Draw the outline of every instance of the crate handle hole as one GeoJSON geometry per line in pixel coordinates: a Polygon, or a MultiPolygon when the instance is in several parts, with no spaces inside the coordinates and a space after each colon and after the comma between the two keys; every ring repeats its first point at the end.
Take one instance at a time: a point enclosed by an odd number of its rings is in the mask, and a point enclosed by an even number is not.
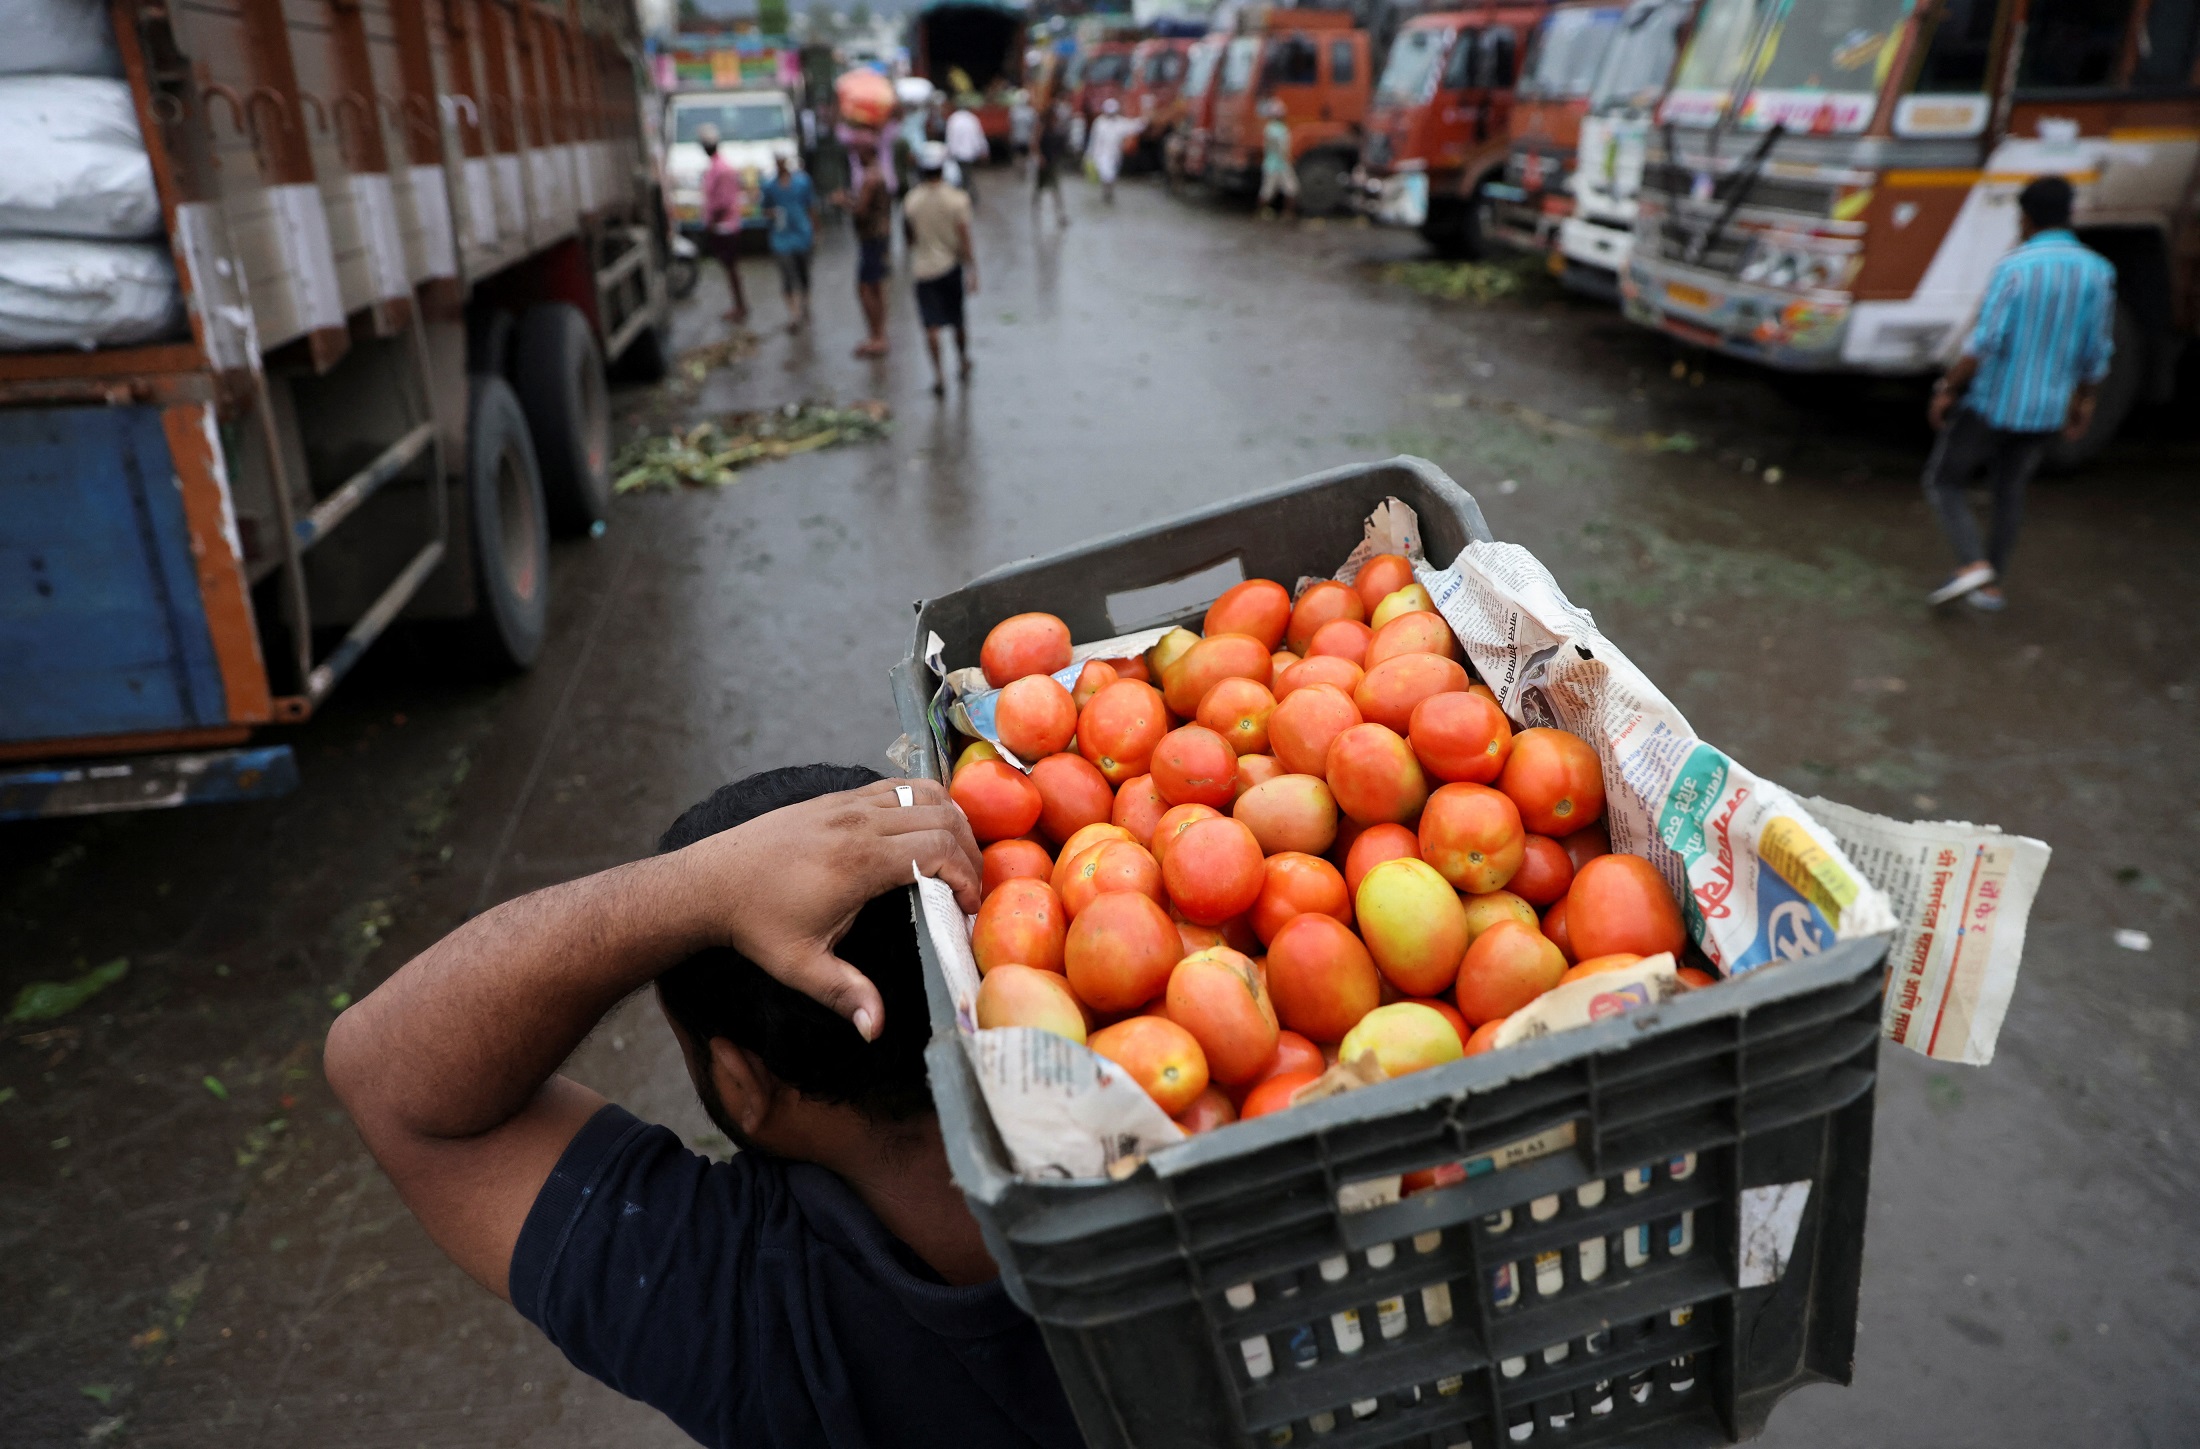
{"type": "Polygon", "coordinates": [[[1225,591],[1246,578],[1241,555],[1234,555],[1173,579],[1107,596],[1106,606],[1111,625],[1120,634],[1171,622],[1194,612],[1201,612],[1225,591]]]}

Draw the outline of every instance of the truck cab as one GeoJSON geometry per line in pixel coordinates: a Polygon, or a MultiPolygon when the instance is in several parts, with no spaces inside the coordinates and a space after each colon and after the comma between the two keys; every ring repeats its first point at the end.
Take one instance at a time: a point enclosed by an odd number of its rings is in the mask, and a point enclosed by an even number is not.
{"type": "Polygon", "coordinates": [[[1651,121],[1698,0],[1633,0],[1592,84],[1588,113],[1581,122],[1572,182],[1573,212],[1561,222],[1558,241],[1563,260],[1562,281],[1572,289],[1612,302],[1619,301],[1619,278],[1626,264],[1651,121]]]}
{"type": "Polygon", "coordinates": [[[1327,215],[1345,202],[1373,87],[1369,39],[1346,12],[1295,10],[1269,10],[1260,29],[1233,36],[1225,50],[1217,90],[1207,179],[1227,189],[1251,194],[1259,186],[1263,149],[1263,105],[1272,100],[1282,103],[1300,183],[1300,211],[1307,215],[1327,215]]]}
{"type": "Polygon", "coordinates": [[[1187,73],[1189,53],[1194,42],[1189,38],[1157,38],[1139,42],[1130,56],[1130,80],[1122,98],[1122,112],[1143,125],[1138,147],[1147,161],[1157,159],[1166,138],[1174,128],[1183,108],[1181,94],[1187,73]]]}
{"type": "Polygon", "coordinates": [[[1415,17],[1398,31],[1373,96],[1361,146],[1354,194],[1360,209],[1381,223],[1416,227],[1440,254],[1459,257],[1479,252],[1477,198],[1482,184],[1500,171],[1509,145],[1508,122],[1517,57],[1545,6],[1538,2],[1466,7],[1415,17]]]}
{"type": "Polygon", "coordinates": [[[1131,82],[1133,53],[1138,46],[1131,41],[1099,41],[1081,49],[1073,71],[1071,100],[1073,112],[1088,124],[1101,113],[1106,101],[1112,99],[1121,103],[1131,82]]]}
{"type": "Polygon", "coordinates": [[[1223,35],[1210,35],[1193,42],[1187,51],[1185,77],[1179,96],[1178,118],[1173,131],[1164,144],[1164,165],[1170,177],[1197,180],[1205,177],[1211,141],[1220,67],[1230,38],[1223,35]]]}
{"type": "Polygon", "coordinates": [[[1511,146],[1503,178],[1485,186],[1484,226],[1494,239],[1518,250],[1554,255],[1560,226],[1573,207],[1569,181],[1575,165],[1581,125],[1599,66],[1618,31],[1625,7],[1611,3],[1574,3],[1555,7],[1536,30],[1523,64],[1511,113],[1511,146]]]}
{"type": "MultiPolygon", "coordinates": [[[[674,217],[683,231],[701,231],[704,225],[701,186],[709,161],[697,139],[704,125],[715,125],[720,137],[719,150],[742,176],[744,187],[752,196],[760,183],[774,174],[777,159],[784,156],[801,169],[793,100],[785,91],[773,89],[678,92],[667,100],[664,133],[666,140],[665,176],[674,217]]],[[[762,207],[752,206],[743,215],[744,231],[765,225],[762,207]]]]}
{"type": "Polygon", "coordinates": [[[913,13],[908,23],[912,73],[930,82],[952,108],[967,107],[977,116],[994,155],[1004,155],[1010,147],[1012,131],[1010,92],[1022,83],[1028,25],[1024,9],[994,0],[942,0],[913,13]]]}

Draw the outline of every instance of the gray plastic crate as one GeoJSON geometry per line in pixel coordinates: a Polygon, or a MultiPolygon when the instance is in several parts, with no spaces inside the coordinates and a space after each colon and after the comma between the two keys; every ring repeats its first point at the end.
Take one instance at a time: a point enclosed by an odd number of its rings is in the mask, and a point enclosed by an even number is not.
{"type": "MultiPolygon", "coordinates": [[[[935,1036],[927,1055],[951,1164],[1013,1297],[1039,1321],[1087,1440],[1095,1449],[1289,1445],[1342,1449],[1543,1444],[1696,1446],[1751,1437],[1783,1394],[1809,1381],[1848,1382],[1852,1371],[1886,941],[1860,940],[1647,1010],[1208,1134],[1166,1151],[1121,1182],[1034,1182],[1015,1176],[959,1043],[940,965],[919,929],[935,1036]],[[1784,1271],[1770,1285],[1742,1288],[1739,1197],[1745,1189],[1808,1181],[1809,1198],[1784,1271]],[[1341,1186],[1460,1164],[1466,1177],[1365,1211],[1339,1211],[1341,1186]],[[1509,1148],[1526,1160],[1488,1171],[1509,1148]]],[[[1359,538],[1362,521],[1387,496],[1414,507],[1433,561],[1489,535],[1474,500],[1429,462],[1405,457],[1332,471],[1154,526],[997,570],[918,609],[914,649],[892,675],[903,728],[920,746],[915,771],[940,779],[944,742],[922,644],[937,631],[951,666],[972,661],[991,623],[1026,609],[1057,613],[1081,640],[1198,615],[1236,577],[1326,575],[1359,538]]]]}

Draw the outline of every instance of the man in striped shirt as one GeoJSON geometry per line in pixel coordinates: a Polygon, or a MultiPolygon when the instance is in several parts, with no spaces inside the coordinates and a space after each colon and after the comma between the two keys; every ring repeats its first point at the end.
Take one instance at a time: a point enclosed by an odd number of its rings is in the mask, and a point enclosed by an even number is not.
{"type": "Polygon", "coordinates": [[[1980,315],[1961,357],[1935,387],[1929,419],[1941,433],[1925,471],[1924,487],[1958,559],[1958,570],[1928,598],[1935,605],[1966,597],[1977,608],[1999,611],[2006,603],[1997,582],[2006,571],[2021,520],[2024,490],[2054,438],[2081,438],[2091,424],[2099,384],[2108,374],[2113,348],[2115,269],[2068,230],[2074,193],[2067,179],[2053,175],[2031,181],[2019,195],[2021,244],[1999,262],[1989,280],[1980,315]],[[1983,464],[1992,494],[1993,518],[1989,539],[1983,546],[1964,491],[1972,474],[1983,464]]]}

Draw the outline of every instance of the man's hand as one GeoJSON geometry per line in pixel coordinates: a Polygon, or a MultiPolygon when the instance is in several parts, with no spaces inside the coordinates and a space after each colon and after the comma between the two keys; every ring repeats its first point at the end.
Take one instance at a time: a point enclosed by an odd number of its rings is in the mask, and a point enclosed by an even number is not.
{"type": "Polygon", "coordinates": [[[1931,427],[1937,431],[1944,429],[1957,399],[1944,385],[1936,385],[1928,407],[1928,420],[1931,427]]]}
{"type": "Polygon", "coordinates": [[[2075,442],[2083,438],[2091,428],[2097,407],[2097,390],[2091,386],[2082,386],[2075,391],[2071,400],[2065,423],[2060,435],[2063,440],[2075,442]]]}
{"type": "Polygon", "coordinates": [[[868,900],[912,881],[912,868],[950,884],[965,911],[974,913],[980,901],[981,861],[968,822],[941,786],[927,781],[882,781],[857,790],[823,797],[781,809],[680,850],[673,859],[696,892],[705,931],[721,944],[737,949],[771,976],[849,1019],[867,1040],[875,1040],[884,1026],[882,1000],[873,982],[835,954],[835,947],[868,900]],[[909,791],[910,805],[900,804],[900,790],[909,791]]]}
{"type": "Polygon", "coordinates": [[[975,263],[974,261],[966,263],[964,271],[966,295],[973,296],[977,295],[979,291],[979,281],[975,263]]]}

